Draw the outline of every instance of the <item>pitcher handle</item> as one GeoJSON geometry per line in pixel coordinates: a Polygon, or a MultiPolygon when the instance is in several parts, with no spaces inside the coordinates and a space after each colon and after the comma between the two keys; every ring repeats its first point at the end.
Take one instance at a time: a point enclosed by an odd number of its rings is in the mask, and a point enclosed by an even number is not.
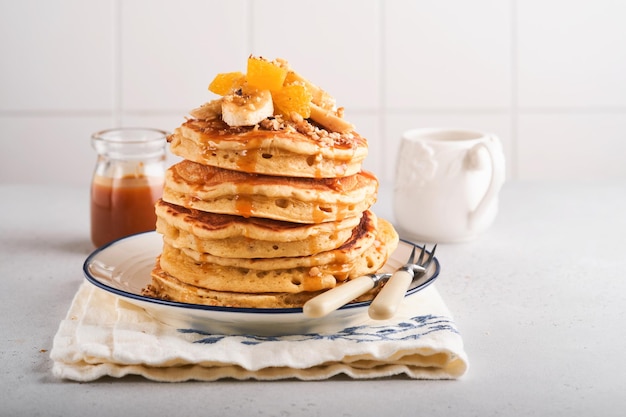
{"type": "Polygon", "coordinates": [[[485,194],[475,209],[469,213],[468,221],[470,229],[474,228],[476,222],[483,217],[489,205],[497,196],[501,188],[505,181],[505,159],[497,138],[490,134],[487,140],[475,145],[470,152],[477,152],[479,148],[483,148],[488,152],[491,162],[491,177],[489,186],[485,194]]]}

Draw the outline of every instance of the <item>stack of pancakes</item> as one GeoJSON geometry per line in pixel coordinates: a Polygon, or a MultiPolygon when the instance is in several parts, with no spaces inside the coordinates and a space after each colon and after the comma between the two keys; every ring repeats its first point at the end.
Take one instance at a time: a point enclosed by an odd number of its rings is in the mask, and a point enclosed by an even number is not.
{"type": "MultiPolygon", "coordinates": [[[[184,159],[167,170],[162,200],[156,203],[157,222],[156,229],[163,237],[163,249],[152,272],[152,280],[143,293],[149,296],[187,303],[234,307],[265,308],[300,307],[311,298],[350,279],[379,270],[398,245],[398,235],[391,224],[377,217],[370,209],[376,200],[378,181],[374,175],[361,169],[361,164],[367,154],[367,141],[355,132],[333,132],[312,120],[275,114],[252,126],[230,126],[221,119],[219,111],[207,111],[215,102],[190,112],[192,116],[169,136],[171,151],[184,159]]],[[[364,295],[365,299],[373,297],[373,293],[364,295]]]]}

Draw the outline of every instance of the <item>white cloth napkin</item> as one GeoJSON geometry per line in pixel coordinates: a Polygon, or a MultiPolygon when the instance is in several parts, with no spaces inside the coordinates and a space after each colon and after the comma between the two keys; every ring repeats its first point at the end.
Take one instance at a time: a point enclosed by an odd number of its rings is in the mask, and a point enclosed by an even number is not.
{"type": "Polygon", "coordinates": [[[61,323],[54,340],[51,354],[54,376],[79,381],[92,381],[104,376],[121,377],[131,374],[140,375],[151,380],[171,382],[193,380],[212,381],[224,378],[270,380],[293,378],[304,380],[319,380],[342,374],[355,378],[375,378],[404,374],[409,378],[428,379],[453,379],[462,376],[469,367],[462,340],[446,306],[433,285],[408,299],[393,320],[381,322],[373,320],[334,334],[302,335],[273,337],[216,335],[189,329],[176,329],[156,321],[142,309],[85,282],[80,287],[65,318],[61,323]]]}

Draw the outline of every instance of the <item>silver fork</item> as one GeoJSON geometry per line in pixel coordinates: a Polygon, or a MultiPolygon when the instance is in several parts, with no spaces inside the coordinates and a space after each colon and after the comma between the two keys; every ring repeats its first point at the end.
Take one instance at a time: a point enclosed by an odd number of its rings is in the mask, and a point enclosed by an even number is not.
{"type": "MultiPolygon", "coordinates": [[[[319,295],[306,302],[303,306],[303,313],[308,317],[315,318],[322,317],[332,312],[374,288],[392,277],[392,273],[378,273],[376,274],[371,274],[359,277],[342,284],[319,295]]],[[[416,245],[414,245],[408,262],[412,262],[414,258],[416,245]]],[[[425,248],[422,248],[421,254],[424,254],[425,248]]],[[[428,259],[432,260],[432,256],[428,259]]],[[[423,269],[426,270],[427,266],[423,269]]]]}
{"type": "Polygon", "coordinates": [[[422,246],[419,256],[416,260],[416,246],[414,246],[406,264],[395,272],[388,279],[385,285],[376,296],[368,308],[368,313],[371,318],[377,320],[383,320],[388,319],[394,316],[406,293],[415,277],[423,275],[427,270],[433,259],[437,245],[436,244],[426,257],[426,245],[422,246]]]}

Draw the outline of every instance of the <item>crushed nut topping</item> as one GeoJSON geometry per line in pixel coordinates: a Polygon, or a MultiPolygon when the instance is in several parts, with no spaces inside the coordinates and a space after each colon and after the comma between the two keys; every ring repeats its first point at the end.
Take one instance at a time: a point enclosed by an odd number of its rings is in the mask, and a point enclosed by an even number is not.
{"type": "Polygon", "coordinates": [[[278,116],[270,117],[265,119],[259,123],[260,127],[265,130],[274,131],[285,130],[285,124],[280,115],[276,115],[278,116]]]}
{"type": "Polygon", "coordinates": [[[319,267],[311,267],[309,271],[309,276],[313,277],[315,276],[319,276],[321,273],[321,271],[319,267]]]}
{"type": "Polygon", "coordinates": [[[332,146],[338,144],[348,144],[354,137],[353,132],[346,133],[330,132],[323,128],[315,125],[308,119],[303,119],[298,113],[292,112],[291,119],[292,124],[298,132],[326,146],[332,146]]]}
{"type": "Polygon", "coordinates": [[[300,133],[326,147],[354,145],[353,140],[359,136],[354,131],[354,126],[344,119],[344,107],[336,107],[334,98],[322,89],[291,69],[287,61],[280,58],[271,61],[262,57],[255,57],[251,55],[248,59],[247,73],[234,72],[218,74],[208,89],[222,97],[191,111],[191,117],[208,122],[215,120],[224,121],[230,128],[219,126],[219,135],[235,134],[251,130],[262,130],[300,133]],[[267,100],[267,94],[273,106],[262,106],[267,100]]]}

